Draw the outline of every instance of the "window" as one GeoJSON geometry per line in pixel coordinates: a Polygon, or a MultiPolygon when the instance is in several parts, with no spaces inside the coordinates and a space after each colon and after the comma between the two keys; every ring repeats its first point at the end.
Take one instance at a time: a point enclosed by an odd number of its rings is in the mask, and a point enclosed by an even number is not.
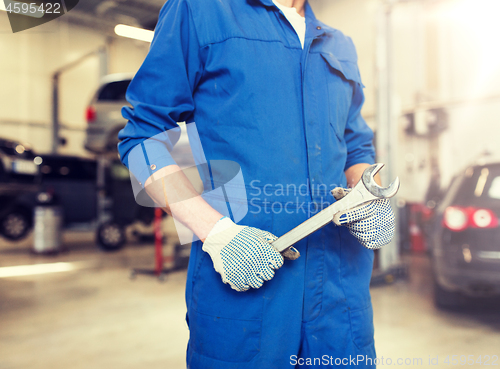
{"type": "Polygon", "coordinates": [[[103,87],[99,93],[98,97],[98,101],[120,101],[125,100],[126,91],[131,81],[132,80],[126,80],[122,81],[118,81],[109,83],[103,87]]]}
{"type": "Polygon", "coordinates": [[[492,180],[488,193],[488,196],[491,198],[496,199],[500,199],[500,176],[496,177],[492,180]]]}

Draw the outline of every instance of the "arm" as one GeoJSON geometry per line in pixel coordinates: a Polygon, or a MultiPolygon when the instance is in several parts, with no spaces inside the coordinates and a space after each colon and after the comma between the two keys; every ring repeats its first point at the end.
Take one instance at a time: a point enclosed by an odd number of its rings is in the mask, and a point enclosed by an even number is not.
{"type": "Polygon", "coordinates": [[[162,9],[150,51],[139,71],[131,83],[127,92],[127,99],[133,107],[123,108],[123,115],[129,121],[119,135],[121,141],[118,147],[122,161],[137,180],[139,188],[136,199],[145,191],[157,204],[193,231],[203,242],[202,248],[210,255],[215,269],[221,276],[224,283],[230,284],[233,289],[240,291],[259,287],[274,276],[274,270],[282,266],[283,258],[269,243],[277,237],[258,229],[237,225],[212,208],[196,191],[170,154],[179,136],[180,131],[176,122],[193,122],[195,107],[193,94],[202,76],[204,60],[203,50],[200,46],[188,2],[184,0],[169,0],[162,9]]]}
{"type": "Polygon", "coordinates": [[[175,165],[171,165],[163,168],[147,179],[145,188],[149,196],[169,214],[174,215],[176,219],[180,221],[195,233],[200,240],[204,241],[217,222],[224,216],[212,208],[198,193],[193,187],[191,183],[179,167],[175,165]]]}
{"type": "MultiPolygon", "coordinates": [[[[377,249],[387,244],[392,240],[395,230],[395,217],[388,199],[372,201],[364,205],[335,215],[334,220],[335,224],[346,226],[352,235],[356,237],[363,246],[369,249],[377,249]]],[[[372,142],[373,134],[371,130],[366,124],[361,115],[361,110],[364,100],[361,84],[356,84],[351,107],[345,133],[348,154],[345,171],[348,187],[354,187],[361,178],[364,170],[370,165],[374,163],[375,154],[372,142]]],[[[343,197],[348,192],[338,188],[331,191],[337,200],[343,197]]],[[[375,180],[380,184],[380,176],[376,175],[375,180]]]]}
{"type": "Polygon", "coordinates": [[[373,145],[373,132],[366,123],[361,114],[361,110],[365,100],[362,85],[359,83],[355,82],[353,95],[345,130],[344,135],[347,151],[347,158],[344,170],[346,176],[348,187],[353,187],[359,181],[364,170],[370,165],[375,163],[375,151],[373,145]]]}
{"type": "MultiPolygon", "coordinates": [[[[352,104],[349,113],[348,121],[346,125],[345,135],[348,154],[345,170],[347,185],[350,188],[354,187],[361,178],[364,170],[369,166],[374,163],[375,154],[373,144],[373,133],[364,120],[361,115],[361,111],[364,101],[364,95],[361,84],[356,83],[353,95],[352,104]]],[[[380,177],[377,173],[375,179],[380,185],[380,177]]]]}
{"type": "Polygon", "coordinates": [[[125,127],[120,131],[118,149],[123,164],[127,166],[143,188],[147,179],[164,168],[176,164],[170,154],[180,135],[180,129],[177,122],[192,122],[194,110],[193,92],[199,82],[203,69],[203,58],[188,4],[182,0],[170,0],[161,10],[153,41],[148,55],[129,86],[126,97],[132,107],[123,107],[122,114],[128,121],[125,127]]]}
{"type": "MultiPolygon", "coordinates": [[[[365,169],[371,165],[372,164],[364,163],[359,163],[361,164],[356,164],[351,167],[348,168],[345,172],[348,187],[351,188],[355,186],[359,181],[365,169]]],[[[381,182],[380,175],[376,174],[374,178],[376,182],[381,186],[381,182]]]]}
{"type": "Polygon", "coordinates": [[[203,200],[169,154],[178,139],[178,121],[189,121],[194,112],[193,92],[201,76],[203,60],[188,2],[171,0],[162,9],[151,48],[144,62],[131,83],[127,91],[127,99],[132,106],[123,108],[123,115],[129,121],[119,135],[121,141],[118,147],[122,161],[134,175],[150,197],[167,212],[175,217],[193,231],[203,241],[215,224],[223,216],[203,200]]]}

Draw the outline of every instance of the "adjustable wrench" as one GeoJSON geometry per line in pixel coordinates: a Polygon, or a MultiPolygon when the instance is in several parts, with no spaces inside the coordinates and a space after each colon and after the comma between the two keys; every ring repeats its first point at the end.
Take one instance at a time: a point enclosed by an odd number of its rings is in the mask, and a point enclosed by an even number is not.
{"type": "Polygon", "coordinates": [[[326,225],[333,221],[334,215],[342,211],[345,211],[374,200],[381,199],[386,199],[394,196],[399,189],[400,181],[398,177],[388,186],[384,188],[379,186],[374,179],[374,175],[378,173],[384,165],[380,163],[369,166],[364,172],[361,179],[351,191],[344,197],[288,232],[271,243],[280,253],[286,252],[291,246],[326,225]]]}

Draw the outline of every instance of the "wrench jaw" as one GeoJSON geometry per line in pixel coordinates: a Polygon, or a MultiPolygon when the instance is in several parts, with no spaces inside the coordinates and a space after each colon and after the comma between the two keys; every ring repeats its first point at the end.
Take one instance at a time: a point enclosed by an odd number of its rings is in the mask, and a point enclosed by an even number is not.
{"type": "Polygon", "coordinates": [[[332,219],[339,226],[339,213],[343,212],[366,203],[370,201],[394,196],[397,192],[399,188],[399,178],[396,178],[390,186],[383,188],[377,185],[373,177],[385,164],[376,164],[367,168],[362,175],[362,180],[358,182],[354,188],[347,194],[328,207],[299,225],[276,240],[271,243],[277,250],[283,254],[290,247],[296,243],[322,227],[331,223],[332,219]]]}
{"type": "Polygon", "coordinates": [[[365,188],[374,196],[378,198],[390,198],[394,196],[398,192],[400,184],[399,176],[387,187],[382,187],[378,185],[375,181],[374,176],[383,168],[385,164],[381,163],[377,163],[367,168],[363,173],[362,178],[361,178],[365,188]]]}

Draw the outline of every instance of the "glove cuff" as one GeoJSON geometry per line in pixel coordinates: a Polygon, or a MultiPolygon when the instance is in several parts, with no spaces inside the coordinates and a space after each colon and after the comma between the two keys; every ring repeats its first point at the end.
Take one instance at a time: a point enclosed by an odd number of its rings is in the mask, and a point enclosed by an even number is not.
{"type": "Polygon", "coordinates": [[[223,247],[227,245],[230,241],[232,239],[239,233],[240,229],[236,225],[231,219],[227,217],[223,217],[216,223],[208,235],[203,244],[202,249],[203,251],[207,252],[212,256],[220,252],[223,247]]]}

